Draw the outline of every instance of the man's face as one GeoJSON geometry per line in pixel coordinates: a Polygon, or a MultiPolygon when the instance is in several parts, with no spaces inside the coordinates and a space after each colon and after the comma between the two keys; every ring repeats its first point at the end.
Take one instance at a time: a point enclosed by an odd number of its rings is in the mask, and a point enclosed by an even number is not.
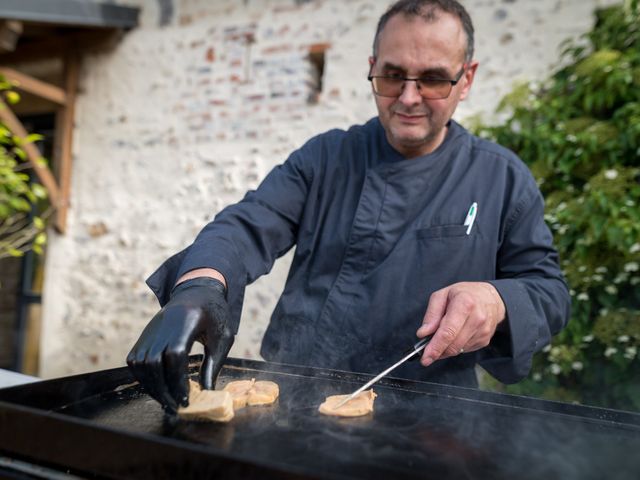
{"type": "MultiPolygon", "coordinates": [[[[454,79],[464,66],[466,37],[460,21],[452,15],[442,12],[435,22],[427,22],[419,17],[406,17],[401,14],[392,17],[386,24],[379,37],[377,58],[370,57],[371,75],[397,75],[410,78],[427,77],[454,79]]],[[[442,142],[446,134],[446,126],[461,99],[465,98],[471,86],[477,65],[473,63],[466,66],[464,73],[447,98],[443,99],[423,99],[415,82],[405,82],[402,93],[397,97],[386,97],[374,95],[381,123],[385,129],[387,138],[391,145],[407,158],[413,158],[434,151],[442,142]]]]}

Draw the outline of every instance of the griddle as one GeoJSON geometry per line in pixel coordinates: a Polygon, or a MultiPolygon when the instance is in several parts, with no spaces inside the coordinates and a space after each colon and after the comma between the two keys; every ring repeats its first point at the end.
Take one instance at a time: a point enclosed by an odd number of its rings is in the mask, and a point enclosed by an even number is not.
{"type": "MultiPolygon", "coordinates": [[[[280,397],[274,405],[240,409],[233,420],[227,424],[185,422],[164,414],[158,403],[151,399],[134,379],[126,367],[44,381],[0,390],[0,456],[65,473],[91,478],[202,478],[471,479],[640,479],[640,414],[562,403],[451,386],[389,378],[385,378],[373,387],[377,394],[374,414],[356,418],[326,417],[316,410],[327,395],[348,393],[369,379],[371,375],[229,358],[221,372],[217,386],[239,379],[273,380],[280,385],[280,397]]],[[[192,356],[190,368],[195,375],[200,358],[192,356]]]]}

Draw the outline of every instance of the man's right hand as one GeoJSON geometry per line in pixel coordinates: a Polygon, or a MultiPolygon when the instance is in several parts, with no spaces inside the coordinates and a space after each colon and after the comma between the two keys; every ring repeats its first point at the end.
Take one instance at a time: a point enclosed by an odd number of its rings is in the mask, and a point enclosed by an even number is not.
{"type": "Polygon", "coordinates": [[[173,413],[177,411],[178,406],[188,406],[188,356],[195,340],[203,344],[205,356],[200,371],[200,382],[203,388],[212,390],[219,372],[234,341],[234,336],[230,328],[230,313],[228,304],[225,298],[225,287],[220,281],[211,278],[197,277],[180,283],[173,290],[169,301],[151,320],[127,357],[127,362],[134,375],[152,397],[161,403],[165,409],[173,413]]]}

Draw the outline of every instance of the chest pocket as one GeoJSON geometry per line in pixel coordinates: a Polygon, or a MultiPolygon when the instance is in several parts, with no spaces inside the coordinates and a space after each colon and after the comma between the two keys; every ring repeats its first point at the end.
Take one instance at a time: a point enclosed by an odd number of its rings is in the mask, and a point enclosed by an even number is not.
{"type": "Polygon", "coordinates": [[[416,230],[416,235],[418,239],[434,239],[452,237],[470,237],[478,227],[475,224],[468,236],[466,232],[468,227],[463,225],[440,225],[438,226],[433,226],[416,230]]]}
{"type": "Polygon", "coordinates": [[[413,238],[415,267],[419,277],[415,280],[425,287],[434,290],[461,281],[472,281],[492,276],[495,269],[494,256],[490,249],[476,220],[468,236],[466,226],[460,224],[438,225],[417,229],[413,238]]]}

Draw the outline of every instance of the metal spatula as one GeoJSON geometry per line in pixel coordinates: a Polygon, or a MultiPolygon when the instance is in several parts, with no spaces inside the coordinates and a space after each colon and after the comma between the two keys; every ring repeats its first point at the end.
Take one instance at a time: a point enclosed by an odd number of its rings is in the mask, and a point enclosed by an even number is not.
{"type": "Polygon", "coordinates": [[[407,355],[399,361],[383,371],[371,380],[355,391],[333,408],[336,409],[345,404],[356,396],[370,387],[399,366],[422,351],[431,339],[433,336],[427,336],[415,344],[407,355]]]}

